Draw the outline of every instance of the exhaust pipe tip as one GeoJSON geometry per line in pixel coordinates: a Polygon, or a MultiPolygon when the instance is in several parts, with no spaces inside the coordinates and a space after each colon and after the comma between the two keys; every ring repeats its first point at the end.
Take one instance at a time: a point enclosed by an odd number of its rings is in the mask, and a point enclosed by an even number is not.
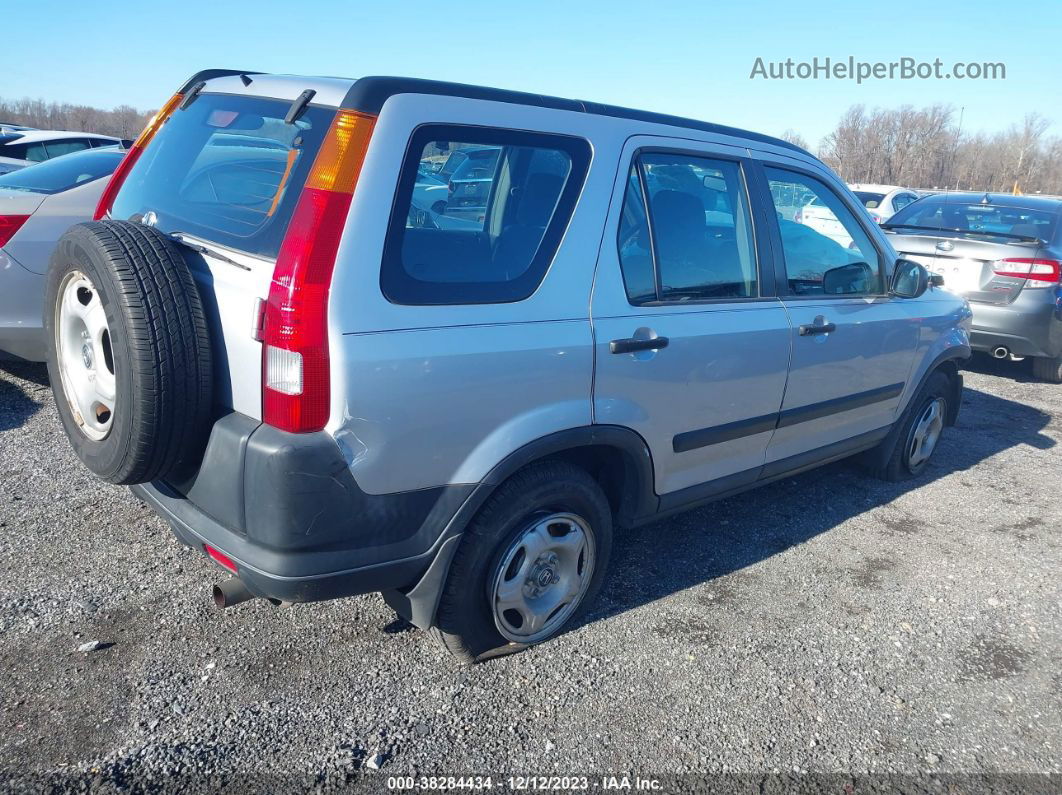
{"type": "Polygon", "coordinates": [[[997,359],[1003,359],[1008,357],[1010,352],[1005,346],[998,346],[991,351],[992,356],[997,359]]]}
{"type": "Polygon", "coordinates": [[[254,598],[253,594],[249,591],[241,580],[237,578],[231,578],[213,586],[212,593],[214,603],[219,609],[224,609],[254,598]]]}

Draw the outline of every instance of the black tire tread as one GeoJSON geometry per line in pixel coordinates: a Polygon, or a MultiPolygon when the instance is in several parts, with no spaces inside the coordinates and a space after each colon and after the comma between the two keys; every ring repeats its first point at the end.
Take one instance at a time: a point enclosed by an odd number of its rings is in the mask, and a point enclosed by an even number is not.
{"type": "Polygon", "coordinates": [[[946,400],[950,400],[950,385],[946,374],[938,370],[929,376],[919,391],[912,399],[891,432],[882,443],[882,447],[892,445],[886,456],[878,458],[877,463],[869,466],[869,473],[876,478],[895,483],[915,476],[907,468],[903,460],[909,428],[917,412],[919,412],[928,395],[939,392],[946,400]]]}
{"type": "MultiPolygon", "coordinates": [[[[473,557],[479,546],[497,544],[496,529],[508,517],[513,499],[530,491],[544,482],[577,482],[586,486],[599,502],[598,510],[611,519],[611,512],[607,499],[596,482],[586,470],[568,462],[556,460],[544,460],[529,465],[512,476],[491,495],[468,526],[451,563],[446,583],[440,598],[435,621],[429,633],[440,647],[462,663],[471,663],[500,654],[521,650],[524,646],[503,641],[506,645],[485,654],[469,647],[464,636],[453,630],[463,611],[460,603],[465,583],[476,580],[473,557]]],[[[572,618],[576,618],[588,605],[595,594],[589,592],[580,608],[572,618]]],[[[612,532],[610,527],[599,530],[612,532]]],[[[607,565],[606,559],[599,565],[607,565]]]]}
{"type": "Polygon", "coordinates": [[[103,221],[78,225],[66,233],[76,245],[96,248],[108,265],[113,288],[119,293],[117,310],[123,314],[133,387],[130,397],[132,405],[127,409],[135,420],[129,444],[125,445],[111,472],[96,473],[115,485],[149,482],[165,476],[202,444],[212,404],[212,358],[207,321],[195,281],[176,244],[158,230],[140,224],[120,221],[103,221]]]}
{"type": "Polygon", "coordinates": [[[1062,383],[1062,357],[1049,358],[1045,357],[1033,357],[1033,374],[1036,379],[1050,383],[1062,383]]]}

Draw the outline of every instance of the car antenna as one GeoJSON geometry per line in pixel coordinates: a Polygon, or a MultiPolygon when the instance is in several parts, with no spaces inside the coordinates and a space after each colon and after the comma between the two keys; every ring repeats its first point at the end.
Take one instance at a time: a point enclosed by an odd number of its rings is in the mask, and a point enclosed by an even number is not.
{"type": "Polygon", "coordinates": [[[288,110],[284,120],[285,124],[291,124],[295,122],[303,112],[316,93],[314,89],[307,89],[300,94],[294,101],[288,110]]]}
{"type": "Polygon", "coordinates": [[[245,87],[250,85],[252,83],[252,79],[246,74],[240,74],[239,77],[242,83],[245,87]]]}

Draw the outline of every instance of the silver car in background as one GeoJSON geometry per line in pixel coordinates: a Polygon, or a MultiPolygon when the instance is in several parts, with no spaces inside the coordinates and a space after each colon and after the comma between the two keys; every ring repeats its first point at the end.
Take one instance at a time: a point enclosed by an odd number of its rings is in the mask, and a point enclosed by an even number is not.
{"type": "Polygon", "coordinates": [[[1062,264],[1062,199],[994,194],[939,194],[922,199],[897,213],[881,227],[891,234],[892,245],[902,255],[943,276],[945,287],[967,298],[973,311],[973,324],[970,336],[972,348],[1000,359],[1034,357],[1033,374],[1045,381],[1062,384],[1062,264]]]}
{"type": "Polygon", "coordinates": [[[45,275],[53,249],[60,236],[72,225],[91,218],[110,175],[124,156],[124,152],[113,147],[105,149],[93,149],[63,156],[0,176],[0,358],[7,354],[34,361],[44,361],[44,346],[42,338],[42,300],[45,275]]]}

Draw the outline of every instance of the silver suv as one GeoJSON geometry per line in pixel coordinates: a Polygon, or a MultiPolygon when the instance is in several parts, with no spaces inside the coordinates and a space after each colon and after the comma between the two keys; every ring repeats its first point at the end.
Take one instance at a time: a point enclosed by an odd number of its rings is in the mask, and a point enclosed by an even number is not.
{"type": "Polygon", "coordinates": [[[962,383],[956,363],[970,354],[967,304],[936,285],[922,265],[901,261],[843,183],[812,155],[780,140],[717,125],[584,102],[431,81],[381,77],[344,80],[213,70],[190,78],[145,130],[102,197],[96,221],[74,227],[62,238],[50,268],[45,316],[51,380],[68,437],[87,467],[109,482],[126,484],[170,522],[177,536],[235,575],[214,589],[221,607],[255,596],[296,603],[380,591],[399,614],[433,633],[455,656],[468,661],[543,641],[575,622],[605,579],[613,533],[856,453],[880,476],[898,480],[921,472],[959,409],[962,383]],[[471,180],[451,179],[446,203],[416,201],[419,175],[461,150],[493,152],[488,170],[471,180]],[[847,244],[793,220],[809,197],[832,214],[847,244]]]}

